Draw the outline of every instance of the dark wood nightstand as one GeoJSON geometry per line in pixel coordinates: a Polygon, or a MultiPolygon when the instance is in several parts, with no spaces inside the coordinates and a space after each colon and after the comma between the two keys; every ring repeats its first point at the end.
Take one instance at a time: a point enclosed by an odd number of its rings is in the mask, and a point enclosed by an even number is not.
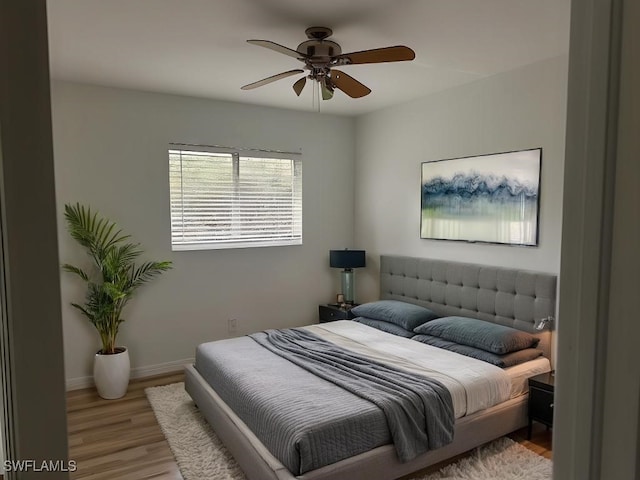
{"type": "Polygon", "coordinates": [[[528,413],[528,439],[531,439],[532,429],[532,424],[533,420],[539,421],[549,427],[553,427],[554,391],[554,376],[553,372],[549,372],[529,378],[528,382],[529,388],[528,413]]]}
{"type": "Polygon", "coordinates": [[[337,304],[326,304],[324,305],[319,305],[319,319],[320,323],[324,323],[339,320],[348,319],[352,319],[356,317],[350,310],[350,308],[357,305],[348,306],[347,308],[342,308],[337,304]]]}

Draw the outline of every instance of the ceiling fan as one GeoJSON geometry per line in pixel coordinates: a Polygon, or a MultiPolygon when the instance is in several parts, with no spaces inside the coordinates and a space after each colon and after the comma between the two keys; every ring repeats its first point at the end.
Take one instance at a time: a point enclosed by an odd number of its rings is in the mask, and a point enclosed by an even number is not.
{"type": "MultiPolygon", "coordinates": [[[[394,46],[367,50],[343,54],[340,44],[326,38],[332,35],[332,29],[325,27],[311,27],[306,29],[307,40],[299,44],[296,50],[291,49],[268,40],[246,40],[251,44],[261,46],[295,58],[305,64],[304,69],[309,71],[308,75],[297,80],[293,85],[293,89],[299,97],[304,87],[307,78],[318,82],[324,100],[331,99],[336,88],[353,98],[358,98],[368,95],[371,91],[368,87],[352,77],[333,67],[357,64],[366,64],[405,61],[409,61],[415,59],[415,53],[411,48],[404,46],[394,46]]],[[[242,90],[250,90],[271,83],[275,81],[305,72],[303,69],[294,69],[274,75],[241,87],[242,90]]]]}

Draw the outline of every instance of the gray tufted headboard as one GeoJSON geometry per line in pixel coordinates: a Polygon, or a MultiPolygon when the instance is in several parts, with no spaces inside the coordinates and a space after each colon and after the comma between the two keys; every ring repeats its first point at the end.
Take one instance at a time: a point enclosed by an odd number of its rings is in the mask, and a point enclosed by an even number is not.
{"type": "Polygon", "coordinates": [[[382,255],[380,265],[380,298],[408,302],[424,306],[443,316],[459,316],[472,317],[508,326],[531,333],[540,338],[539,348],[543,350],[547,358],[551,358],[550,331],[537,332],[534,328],[535,322],[548,316],[555,317],[556,289],[557,277],[552,274],[458,262],[400,256],[382,255]]]}

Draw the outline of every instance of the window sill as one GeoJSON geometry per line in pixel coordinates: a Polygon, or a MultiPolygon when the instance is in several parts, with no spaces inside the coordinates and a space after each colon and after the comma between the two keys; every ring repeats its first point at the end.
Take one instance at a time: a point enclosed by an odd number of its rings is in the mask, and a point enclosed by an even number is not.
{"type": "Polygon", "coordinates": [[[273,247],[302,245],[301,238],[296,240],[288,240],[249,242],[237,242],[203,243],[184,244],[172,245],[172,251],[183,251],[206,250],[234,249],[247,248],[273,247]]]}

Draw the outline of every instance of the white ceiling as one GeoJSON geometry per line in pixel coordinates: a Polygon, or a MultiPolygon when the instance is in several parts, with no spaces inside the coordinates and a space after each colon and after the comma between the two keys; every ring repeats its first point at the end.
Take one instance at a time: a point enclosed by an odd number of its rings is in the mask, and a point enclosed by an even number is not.
{"type": "Polygon", "coordinates": [[[53,78],[96,84],[312,111],[312,88],[308,85],[298,98],[290,87],[298,77],[290,77],[250,91],[240,91],[241,86],[274,74],[303,66],[296,59],[247,43],[246,39],[267,39],[294,49],[306,38],[304,31],[309,26],[326,26],[333,29],[333,39],[347,52],[396,45],[407,45],[416,51],[416,59],[411,62],[344,66],[343,70],[371,88],[373,93],[360,99],[352,99],[338,91],[331,101],[322,102],[320,111],[346,115],[358,115],[568,52],[570,0],[70,0],[48,0],[51,73],[53,78]]]}

